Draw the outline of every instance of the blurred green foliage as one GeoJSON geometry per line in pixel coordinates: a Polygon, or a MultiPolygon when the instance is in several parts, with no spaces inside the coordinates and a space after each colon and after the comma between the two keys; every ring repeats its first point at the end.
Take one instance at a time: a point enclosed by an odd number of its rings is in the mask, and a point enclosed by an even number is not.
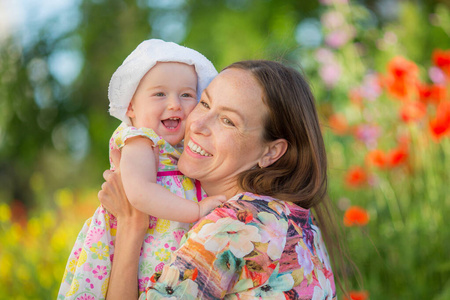
{"type": "MultiPolygon", "coordinates": [[[[108,168],[108,140],[119,122],[108,114],[107,90],[110,76],[132,50],[144,39],[161,38],[177,42],[200,51],[213,62],[218,70],[237,60],[250,59],[275,59],[302,68],[312,85],[324,124],[325,137],[330,159],[330,195],[337,204],[348,202],[366,207],[371,216],[371,223],[362,230],[350,227],[347,233],[349,252],[364,277],[364,285],[373,299],[447,299],[450,294],[450,266],[448,262],[450,231],[446,227],[444,215],[449,213],[450,201],[446,188],[449,178],[449,140],[426,149],[414,126],[406,130],[417,138],[412,142],[416,160],[425,162],[411,174],[404,170],[377,174],[379,186],[355,190],[346,188],[342,179],[349,166],[362,163],[368,149],[351,136],[338,136],[327,131],[327,120],[336,113],[342,113],[350,124],[361,123],[368,111],[376,112],[374,119],[381,122],[386,138],[379,146],[392,147],[396,133],[388,131],[398,126],[392,118],[398,107],[389,100],[380,101],[363,111],[356,110],[349,102],[349,91],[362,84],[366,75],[372,72],[386,72],[386,65],[395,55],[401,55],[417,63],[422,78],[427,78],[433,49],[450,49],[450,15],[447,1],[351,1],[351,5],[335,4],[345,1],[251,0],[117,0],[113,1],[81,0],[74,2],[75,19],[62,14],[33,29],[34,37],[24,42],[24,32],[18,32],[0,41],[0,249],[0,299],[55,298],[67,257],[84,220],[93,212],[96,205],[96,193],[102,181],[102,171],[108,168]],[[337,47],[326,46],[326,39],[333,31],[333,24],[326,24],[324,16],[331,12],[338,12],[345,17],[343,25],[350,38],[337,47]],[[69,53],[80,69],[73,80],[66,81],[53,71],[55,60],[62,53],[69,53]],[[328,49],[333,55],[332,61],[325,61],[320,49],[328,49]],[[68,30],[58,30],[63,19],[71,23],[68,30]]],[[[356,278],[351,277],[352,288],[359,289],[356,278]]],[[[56,61],[61,68],[68,61],[56,61]]]]}

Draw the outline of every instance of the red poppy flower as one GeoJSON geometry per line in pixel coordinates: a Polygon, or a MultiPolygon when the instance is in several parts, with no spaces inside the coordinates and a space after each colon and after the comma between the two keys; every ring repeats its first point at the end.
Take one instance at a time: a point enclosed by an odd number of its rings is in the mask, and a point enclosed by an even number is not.
{"type": "Polygon", "coordinates": [[[400,110],[400,115],[401,119],[405,122],[416,122],[423,118],[425,116],[426,112],[426,107],[422,102],[414,101],[407,101],[409,102],[405,102],[400,110]]]}
{"type": "Polygon", "coordinates": [[[390,150],[387,156],[387,161],[390,167],[395,167],[400,165],[406,161],[408,157],[408,152],[406,148],[400,146],[400,147],[390,150]]]}
{"type": "Polygon", "coordinates": [[[343,220],[344,225],[349,227],[352,226],[362,226],[366,225],[369,221],[369,216],[368,212],[364,208],[357,206],[350,206],[345,212],[343,220]]]}
{"type": "Polygon", "coordinates": [[[408,86],[405,81],[401,80],[397,80],[393,77],[389,77],[385,79],[385,81],[386,87],[388,92],[395,97],[401,100],[403,100],[407,98],[408,94],[408,86]]]}
{"type": "Polygon", "coordinates": [[[424,103],[434,103],[436,104],[445,99],[446,95],[446,90],[445,86],[439,85],[432,85],[420,84],[420,82],[417,86],[418,94],[420,101],[424,103]]]}
{"type": "Polygon", "coordinates": [[[417,66],[414,62],[408,60],[400,56],[397,56],[392,59],[388,64],[388,72],[392,75],[397,79],[405,80],[406,79],[417,78],[419,71],[418,67],[417,66]]]}
{"type": "Polygon", "coordinates": [[[352,187],[358,187],[362,186],[367,183],[367,175],[365,171],[362,167],[358,166],[352,166],[348,171],[345,177],[345,179],[347,186],[352,187]]]}
{"type": "Polygon", "coordinates": [[[443,101],[438,104],[437,110],[436,117],[429,122],[430,129],[433,139],[439,140],[443,137],[450,133],[450,101],[443,101]]]}
{"type": "MultiPolygon", "coordinates": [[[[350,299],[351,300],[367,300],[369,297],[369,293],[366,291],[352,291],[349,293],[350,299]]],[[[345,300],[350,300],[346,297],[344,297],[345,300]]]]}
{"type": "Polygon", "coordinates": [[[450,49],[446,50],[436,49],[435,51],[434,49],[432,56],[434,64],[440,68],[448,75],[450,75],[450,49]]]}
{"type": "Polygon", "coordinates": [[[400,98],[398,99],[403,100],[407,98],[411,90],[411,86],[415,85],[417,81],[419,70],[416,64],[402,57],[398,56],[392,59],[388,64],[388,73],[384,81],[384,85],[389,93],[395,97],[400,98]]]}
{"type": "Polygon", "coordinates": [[[330,116],[329,120],[329,124],[330,128],[335,134],[339,135],[343,135],[347,133],[348,129],[348,124],[346,119],[343,115],[339,114],[334,114],[330,116]]]}
{"type": "Polygon", "coordinates": [[[375,166],[379,168],[384,168],[386,165],[386,155],[382,150],[376,149],[369,152],[366,157],[366,162],[367,160],[368,164],[375,166]]]}

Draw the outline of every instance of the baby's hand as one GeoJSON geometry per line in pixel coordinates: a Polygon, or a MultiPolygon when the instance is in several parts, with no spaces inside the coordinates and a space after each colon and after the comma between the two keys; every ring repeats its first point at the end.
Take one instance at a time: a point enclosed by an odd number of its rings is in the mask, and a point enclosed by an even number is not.
{"type": "Polygon", "coordinates": [[[212,210],[223,203],[227,201],[226,197],[223,195],[215,195],[217,196],[212,196],[204,198],[203,200],[198,203],[199,205],[199,219],[203,217],[209,213],[212,210]]]}

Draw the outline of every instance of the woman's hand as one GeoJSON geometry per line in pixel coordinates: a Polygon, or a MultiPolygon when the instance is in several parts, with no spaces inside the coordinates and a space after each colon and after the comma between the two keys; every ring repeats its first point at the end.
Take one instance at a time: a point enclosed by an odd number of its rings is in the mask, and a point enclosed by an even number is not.
{"type": "Polygon", "coordinates": [[[116,171],[106,170],[103,174],[105,181],[102,185],[102,189],[98,192],[98,197],[103,206],[112,214],[116,217],[119,223],[125,222],[128,226],[133,226],[133,228],[140,230],[145,230],[148,228],[149,220],[149,216],[146,214],[141,212],[133,207],[129,202],[126,196],[122,183],[120,168],[120,150],[111,150],[111,157],[113,162],[116,167],[116,171]]]}

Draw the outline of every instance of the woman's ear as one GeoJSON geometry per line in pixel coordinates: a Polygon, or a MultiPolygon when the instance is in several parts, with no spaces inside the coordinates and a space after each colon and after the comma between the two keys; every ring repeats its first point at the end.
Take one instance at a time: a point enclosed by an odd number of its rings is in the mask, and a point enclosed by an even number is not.
{"type": "Polygon", "coordinates": [[[132,101],[131,101],[127,109],[126,115],[131,119],[135,118],[135,114],[134,109],[132,103],[132,101]]]}
{"type": "Polygon", "coordinates": [[[284,155],[286,151],[288,146],[288,142],[284,139],[277,139],[277,140],[269,142],[267,146],[267,148],[265,152],[258,162],[259,167],[263,168],[271,165],[274,163],[284,155]]]}

